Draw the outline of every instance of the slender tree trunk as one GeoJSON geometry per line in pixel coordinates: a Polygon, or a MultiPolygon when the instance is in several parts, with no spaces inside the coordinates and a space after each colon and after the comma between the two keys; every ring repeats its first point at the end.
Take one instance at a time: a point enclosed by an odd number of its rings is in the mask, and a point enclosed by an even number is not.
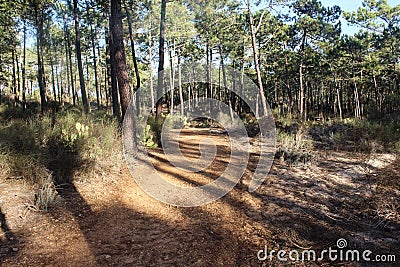
{"type": "Polygon", "coordinates": [[[139,70],[136,56],[135,47],[133,36],[132,24],[130,12],[127,6],[125,4],[125,7],[128,23],[129,36],[130,36],[131,51],[134,68],[136,81],[136,91],[135,95],[136,103],[136,107],[137,115],[139,114],[140,110],[140,100],[139,89],[141,85],[141,82],[139,70]]]}
{"type": "Polygon", "coordinates": [[[337,99],[337,105],[338,107],[340,120],[343,120],[343,116],[341,100],[339,88],[337,81],[337,78],[335,73],[334,78],[334,84],[336,89],[337,99]]]}
{"type": "Polygon", "coordinates": [[[250,0],[247,0],[247,5],[250,21],[251,36],[252,42],[253,53],[255,68],[256,69],[259,92],[261,100],[264,116],[269,116],[268,112],[266,99],[264,93],[263,85],[262,80],[261,71],[259,63],[259,53],[257,43],[256,35],[256,31],[254,23],[254,19],[250,6],[250,0]]]}
{"type": "Polygon", "coordinates": [[[38,68],[38,81],[40,94],[41,102],[41,112],[43,113],[45,110],[47,105],[46,94],[46,86],[44,68],[43,59],[42,48],[44,36],[43,21],[43,13],[39,14],[39,12],[36,8],[35,13],[37,32],[37,46],[38,68]]]}
{"type": "MultiPolygon", "coordinates": [[[[97,109],[100,110],[100,101],[99,82],[98,71],[97,66],[96,47],[95,39],[95,35],[92,24],[90,24],[90,34],[92,49],[93,58],[94,74],[95,85],[96,99],[97,109]]],[[[87,12],[87,16],[90,17],[91,15],[90,8],[88,2],[86,2],[87,12]]],[[[99,55],[100,58],[100,52],[98,55],[99,55]]],[[[90,96],[90,95],[91,94],[87,95],[90,96]]]]}
{"type": "Polygon", "coordinates": [[[361,116],[361,110],[359,96],[358,92],[358,88],[355,76],[353,78],[354,89],[354,93],[355,109],[355,118],[360,118],[361,116]]]}
{"type": "Polygon", "coordinates": [[[170,48],[167,44],[169,54],[170,66],[170,86],[171,90],[170,93],[171,97],[170,104],[171,105],[170,109],[170,113],[171,117],[173,115],[174,101],[175,77],[174,65],[173,60],[173,56],[172,52],[173,48],[172,45],[170,48]]]}
{"type": "Polygon", "coordinates": [[[382,112],[380,104],[380,97],[381,99],[378,89],[377,82],[376,78],[375,71],[373,71],[373,75],[374,89],[375,94],[376,106],[379,112],[382,112]]]}
{"type": "Polygon", "coordinates": [[[78,0],[73,0],[73,7],[75,26],[75,46],[77,59],[79,76],[81,93],[82,97],[82,102],[86,113],[89,113],[89,104],[87,98],[83,69],[82,61],[81,48],[81,43],[80,28],[79,17],[78,0]]]}
{"type": "Polygon", "coordinates": [[[90,107],[91,99],[91,90],[90,92],[91,84],[91,79],[89,70],[88,57],[89,56],[85,56],[85,60],[86,72],[85,85],[87,89],[87,97],[89,105],[90,107]]]}
{"type": "Polygon", "coordinates": [[[308,98],[307,94],[309,87],[308,89],[309,85],[308,87],[309,84],[306,82],[305,84],[303,96],[303,103],[304,107],[303,118],[304,121],[307,121],[308,111],[308,102],[305,100],[308,98]]]}
{"type": "MultiPolygon", "coordinates": [[[[58,102],[60,105],[61,101],[60,103],[61,98],[60,97],[61,93],[61,89],[59,81],[58,69],[58,65],[55,65],[55,72],[57,92],[58,98],[58,102]]],[[[55,99],[55,102],[57,102],[57,96],[55,99]]],[[[62,77],[61,78],[62,80],[62,77]]]]}
{"type": "Polygon", "coordinates": [[[67,89],[68,100],[69,104],[72,96],[72,80],[69,79],[72,78],[72,75],[70,75],[69,55],[68,50],[67,48],[66,53],[66,73],[67,89]]]}
{"type": "MultiPolygon", "coordinates": [[[[216,98],[217,94],[217,89],[213,84],[213,47],[211,44],[208,51],[209,53],[209,66],[208,64],[209,72],[209,87],[210,95],[215,98],[216,98]]],[[[210,112],[212,113],[215,107],[210,103],[211,107],[210,108],[210,112]]]]}
{"type": "Polygon", "coordinates": [[[108,63],[106,63],[106,68],[105,68],[103,73],[104,75],[104,90],[105,94],[106,106],[107,113],[108,113],[109,105],[109,101],[110,95],[109,97],[110,89],[109,91],[110,86],[109,77],[110,71],[110,67],[108,63]]]}
{"type": "Polygon", "coordinates": [[[68,61],[69,63],[69,71],[70,79],[71,91],[68,90],[72,95],[73,104],[75,107],[76,103],[76,96],[75,92],[76,92],[74,80],[74,74],[72,60],[72,49],[70,32],[68,27],[67,24],[66,20],[64,20],[65,30],[65,31],[67,46],[66,50],[68,59],[67,60],[67,73],[68,71],[68,61]]]}
{"type": "Polygon", "coordinates": [[[159,48],[159,58],[158,75],[157,94],[157,98],[158,100],[156,106],[156,117],[160,119],[162,112],[162,99],[163,91],[164,69],[164,46],[165,42],[164,35],[165,31],[166,9],[166,4],[167,0],[161,0],[161,10],[160,27],[159,48]]]}
{"type": "Polygon", "coordinates": [[[192,106],[191,102],[192,100],[192,93],[193,83],[194,83],[192,79],[192,75],[190,75],[190,81],[188,85],[188,101],[189,99],[188,104],[188,114],[191,110],[192,106]]]}
{"type": "MultiPolygon", "coordinates": [[[[154,91],[153,76],[153,72],[151,68],[150,69],[150,91],[151,105],[152,103],[151,108],[152,106],[151,110],[151,114],[155,115],[154,114],[155,102],[154,95],[154,91]]],[[[152,67],[152,64],[150,59],[150,67],[152,67]]]]}
{"type": "MultiPolygon", "coordinates": [[[[245,57],[243,53],[243,56],[241,64],[241,70],[240,87],[240,93],[243,94],[244,84],[245,68],[245,57]]],[[[241,97],[239,99],[239,105],[240,105],[239,109],[241,114],[244,112],[243,101],[241,97]]]]}
{"type": "Polygon", "coordinates": [[[97,80],[98,80],[99,92],[100,101],[100,105],[102,105],[103,101],[103,91],[102,86],[103,72],[101,57],[101,52],[99,43],[97,43],[97,48],[98,62],[100,67],[100,71],[99,76],[97,80]]]}
{"type": "Polygon", "coordinates": [[[210,71],[209,64],[210,66],[209,53],[209,45],[207,40],[206,45],[205,51],[206,55],[206,74],[207,90],[211,91],[210,90],[210,71]]]}
{"type": "MultiPolygon", "coordinates": [[[[55,81],[54,70],[54,66],[53,59],[51,59],[50,62],[51,68],[51,72],[52,86],[54,101],[55,102],[57,102],[56,88],[55,81]]],[[[52,56],[51,54],[50,56],[52,56]]]]}
{"type": "Polygon", "coordinates": [[[155,103],[154,94],[153,75],[153,67],[152,50],[151,52],[152,46],[152,39],[151,32],[150,30],[148,36],[149,44],[149,48],[148,50],[149,54],[149,58],[150,76],[150,89],[151,107],[151,113],[154,114],[155,103]]]}
{"type": "Polygon", "coordinates": [[[100,109],[100,96],[99,92],[98,73],[97,66],[96,49],[94,33],[92,25],[90,27],[91,35],[92,51],[93,55],[94,73],[95,85],[96,95],[97,107],[99,111],[100,109]]]}
{"type": "Polygon", "coordinates": [[[111,14],[112,26],[111,30],[113,38],[114,50],[115,51],[114,55],[115,57],[118,85],[120,95],[122,112],[122,120],[125,115],[131,101],[132,97],[131,89],[130,84],[129,72],[126,63],[126,58],[124,49],[123,34],[122,14],[121,9],[121,0],[111,0],[111,14]]]}
{"type": "MultiPolygon", "coordinates": [[[[114,116],[116,116],[118,120],[121,120],[120,107],[118,97],[117,71],[115,53],[113,32],[111,31],[110,30],[109,45],[109,49],[110,57],[109,55],[110,65],[110,76],[109,74],[110,80],[111,89],[110,91],[111,95],[113,112],[114,116]]],[[[113,23],[111,17],[110,19],[110,29],[112,29],[112,25],[113,23]]]]}
{"type": "Polygon", "coordinates": [[[220,62],[222,70],[223,82],[225,94],[228,101],[228,103],[230,114],[231,121],[233,124],[234,120],[234,117],[232,105],[230,93],[231,93],[229,89],[227,87],[227,80],[225,67],[222,50],[221,46],[219,44],[218,49],[219,47],[220,58],[220,62]]]}
{"type": "Polygon", "coordinates": [[[27,29],[26,27],[26,23],[25,14],[23,20],[24,20],[23,33],[23,55],[22,74],[22,108],[24,112],[26,109],[26,68],[26,33],[27,29]]]}
{"type": "MultiPolygon", "coordinates": [[[[105,31],[106,49],[105,54],[106,52],[106,63],[105,76],[104,83],[106,94],[106,107],[108,111],[109,104],[111,97],[112,86],[111,81],[111,36],[108,29],[111,27],[111,23],[109,19],[109,27],[105,27],[105,31]]],[[[116,113],[114,113],[114,108],[112,104],[111,107],[114,115],[116,115],[116,113]]]]}
{"type": "Polygon", "coordinates": [[[20,76],[20,72],[19,57],[17,53],[16,52],[16,56],[15,60],[16,64],[17,82],[17,94],[18,100],[19,102],[19,98],[21,94],[21,89],[20,76]]]}
{"type": "Polygon", "coordinates": [[[179,91],[180,105],[181,116],[184,116],[184,103],[183,94],[182,81],[181,64],[181,54],[180,47],[179,45],[177,49],[178,67],[178,87],[179,91]]]}
{"type": "MultiPolygon", "coordinates": [[[[59,91],[59,104],[63,106],[64,87],[63,80],[63,59],[61,59],[60,63],[60,67],[59,76],[60,76],[59,78],[57,74],[57,83],[60,90],[59,91]]],[[[57,72],[57,67],[56,69],[56,74],[57,72]]]]}
{"type": "Polygon", "coordinates": [[[305,120],[305,102],[304,91],[303,72],[303,66],[304,54],[304,50],[306,39],[307,34],[306,30],[304,30],[302,40],[300,51],[300,55],[299,74],[299,79],[300,93],[299,97],[300,115],[301,119],[305,120]]]}
{"type": "MultiPolygon", "coordinates": [[[[292,91],[290,85],[289,73],[288,68],[288,59],[286,54],[285,57],[285,70],[286,86],[288,98],[287,104],[288,108],[289,115],[291,116],[292,114],[293,104],[293,100],[292,91]]],[[[286,46],[285,49],[287,49],[286,46]]]]}
{"type": "MultiPolygon", "coordinates": [[[[206,44],[205,50],[206,56],[206,89],[210,94],[210,98],[212,98],[211,88],[210,77],[210,70],[211,70],[209,66],[210,66],[209,48],[209,42],[207,39],[206,44]]],[[[210,101],[208,109],[211,114],[212,112],[212,104],[210,101]]]]}
{"type": "Polygon", "coordinates": [[[16,72],[16,63],[15,58],[16,60],[15,54],[16,56],[15,50],[13,47],[12,52],[12,92],[15,96],[16,98],[17,94],[17,89],[16,72]]]}

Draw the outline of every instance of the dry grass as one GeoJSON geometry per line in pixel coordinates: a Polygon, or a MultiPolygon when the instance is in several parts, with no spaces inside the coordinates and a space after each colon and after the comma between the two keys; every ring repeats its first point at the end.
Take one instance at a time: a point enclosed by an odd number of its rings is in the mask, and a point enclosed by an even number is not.
{"type": "MultiPolygon", "coordinates": [[[[101,113],[86,115],[77,108],[72,108],[67,111],[61,111],[55,115],[49,114],[41,116],[32,116],[28,118],[16,118],[4,120],[0,120],[0,181],[11,180],[19,180],[35,187],[35,198],[29,205],[36,210],[46,210],[59,202],[59,197],[56,190],[57,185],[71,182],[74,178],[87,179],[87,172],[95,172],[104,173],[107,169],[119,164],[122,160],[119,124],[113,119],[101,113]]],[[[3,105],[0,109],[4,111],[5,107],[3,105]]],[[[10,110],[4,113],[10,114],[10,110]]]]}

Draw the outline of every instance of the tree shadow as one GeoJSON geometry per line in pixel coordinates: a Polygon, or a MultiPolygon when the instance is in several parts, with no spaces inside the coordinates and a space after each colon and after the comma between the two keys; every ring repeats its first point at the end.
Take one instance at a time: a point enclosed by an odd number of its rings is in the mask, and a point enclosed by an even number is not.
{"type": "MultiPolygon", "coordinates": [[[[400,255],[399,250],[400,239],[399,232],[400,226],[398,222],[394,222],[382,217],[371,217],[363,208],[369,206],[370,197],[362,195],[369,183],[377,183],[364,175],[360,176],[352,175],[351,169],[360,165],[359,161],[345,161],[334,159],[320,166],[326,168],[338,165],[337,175],[348,176],[346,182],[342,182],[341,179],[329,178],[323,175],[317,179],[312,175],[304,176],[298,175],[293,172],[283,175],[276,171],[277,165],[275,161],[275,169],[271,173],[279,176],[278,180],[272,181],[268,178],[262,187],[257,192],[250,194],[244,191],[248,188],[236,186],[234,192],[225,196],[220,200],[226,205],[247,216],[247,220],[253,224],[260,224],[272,231],[273,239],[263,241],[269,244],[271,249],[276,248],[294,248],[300,251],[308,246],[319,251],[336,246],[336,241],[340,238],[346,238],[349,242],[349,249],[370,250],[377,254],[391,254],[400,255]],[[261,203],[256,207],[248,204],[239,197],[246,194],[250,195],[249,200],[261,203]],[[387,227],[376,227],[382,224],[381,219],[387,227]]],[[[246,261],[246,266],[255,266],[261,264],[254,257],[247,261],[246,254],[254,256],[258,249],[262,249],[262,239],[256,236],[253,241],[238,243],[240,234],[236,232],[228,234],[226,229],[220,226],[219,231],[223,237],[233,235],[235,242],[247,252],[237,257],[237,263],[246,261]]],[[[222,224],[202,207],[182,210],[188,217],[201,215],[208,219],[203,222],[204,228],[208,225],[220,225],[222,224]]],[[[200,184],[159,165],[156,169],[162,173],[173,175],[178,179],[196,186],[200,184]]],[[[363,164],[363,167],[367,168],[374,173],[380,170],[369,164],[363,164]]],[[[323,263],[332,266],[343,266],[343,262],[330,262],[326,261],[323,263]]],[[[375,266],[364,262],[359,264],[353,262],[348,266],[375,266]]],[[[247,167],[249,172],[253,172],[256,164],[249,163],[247,167]]],[[[192,154],[189,143],[185,143],[184,148],[188,153],[192,154]]],[[[252,160],[258,161],[257,153],[251,155],[252,160]]],[[[275,261],[274,266],[283,266],[282,262],[275,261]]],[[[396,266],[396,263],[387,263],[387,266],[396,266]]],[[[164,160],[160,157],[156,157],[159,162],[164,160]]],[[[197,147],[193,147],[192,151],[198,151],[197,147]]],[[[393,162],[389,168],[399,163],[393,162]]],[[[206,172],[201,173],[206,176],[211,175],[206,172]]]]}
{"type": "Polygon", "coordinates": [[[8,258],[10,258],[14,256],[18,253],[19,246],[20,246],[19,242],[16,237],[16,236],[9,227],[6,218],[5,214],[2,211],[0,206],[0,219],[1,229],[4,234],[5,238],[5,241],[0,235],[0,265],[1,267],[3,261],[8,258]]]}

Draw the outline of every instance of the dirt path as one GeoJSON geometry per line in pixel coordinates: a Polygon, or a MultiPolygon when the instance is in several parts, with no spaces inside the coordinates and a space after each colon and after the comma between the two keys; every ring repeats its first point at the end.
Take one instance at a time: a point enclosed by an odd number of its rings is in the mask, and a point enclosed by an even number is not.
{"type": "MultiPolygon", "coordinates": [[[[177,208],[159,202],[146,195],[136,184],[123,163],[116,172],[97,177],[89,177],[59,191],[64,200],[63,204],[47,213],[28,212],[25,206],[31,197],[29,189],[20,184],[4,183],[0,185],[1,213],[4,217],[0,239],[0,265],[5,266],[261,266],[256,253],[267,245],[271,249],[300,249],[310,248],[321,250],[335,245],[338,238],[345,238],[352,249],[369,249],[375,253],[396,254],[400,261],[399,190],[400,162],[390,155],[374,155],[378,160],[366,160],[357,155],[341,152],[321,152],[320,158],[310,169],[291,168],[277,161],[262,187],[254,193],[246,192],[246,185],[253,166],[250,162],[244,181],[223,198],[205,206],[194,208],[177,208]],[[392,185],[397,182],[397,190],[388,190],[382,178],[389,175],[392,185]]],[[[206,135],[219,145],[218,156],[215,161],[205,172],[196,174],[184,173],[163,160],[162,150],[152,150],[151,154],[158,159],[155,167],[169,179],[177,183],[188,184],[192,182],[203,184],[215,178],[225,167],[229,150],[227,137],[223,135],[208,135],[209,129],[196,130],[185,130],[182,135],[182,151],[189,156],[196,157],[199,138],[206,135]]],[[[343,266],[341,263],[318,262],[296,263],[296,266],[343,266]]],[[[276,259],[272,262],[264,262],[265,266],[286,266],[276,259]]],[[[349,266],[358,264],[345,263],[349,266]]]]}

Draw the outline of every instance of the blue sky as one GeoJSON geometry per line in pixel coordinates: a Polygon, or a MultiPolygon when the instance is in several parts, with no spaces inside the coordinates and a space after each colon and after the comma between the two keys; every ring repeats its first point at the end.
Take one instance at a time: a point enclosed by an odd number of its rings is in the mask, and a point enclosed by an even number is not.
{"type": "MultiPolygon", "coordinates": [[[[327,7],[330,6],[336,5],[340,6],[342,10],[349,11],[356,11],[360,6],[361,8],[363,0],[320,0],[323,5],[327,7]]],[[[359,31],[359,28],[358,28],[354,26],[347,25],[347,21],[343,19],[342,20],[342,30],[344,34],[348,34],[351,35],[359,31]]],[[[390,4],[392,7],[400,4],[400,0],[387,0],[388,4],[390,4]]]]}

